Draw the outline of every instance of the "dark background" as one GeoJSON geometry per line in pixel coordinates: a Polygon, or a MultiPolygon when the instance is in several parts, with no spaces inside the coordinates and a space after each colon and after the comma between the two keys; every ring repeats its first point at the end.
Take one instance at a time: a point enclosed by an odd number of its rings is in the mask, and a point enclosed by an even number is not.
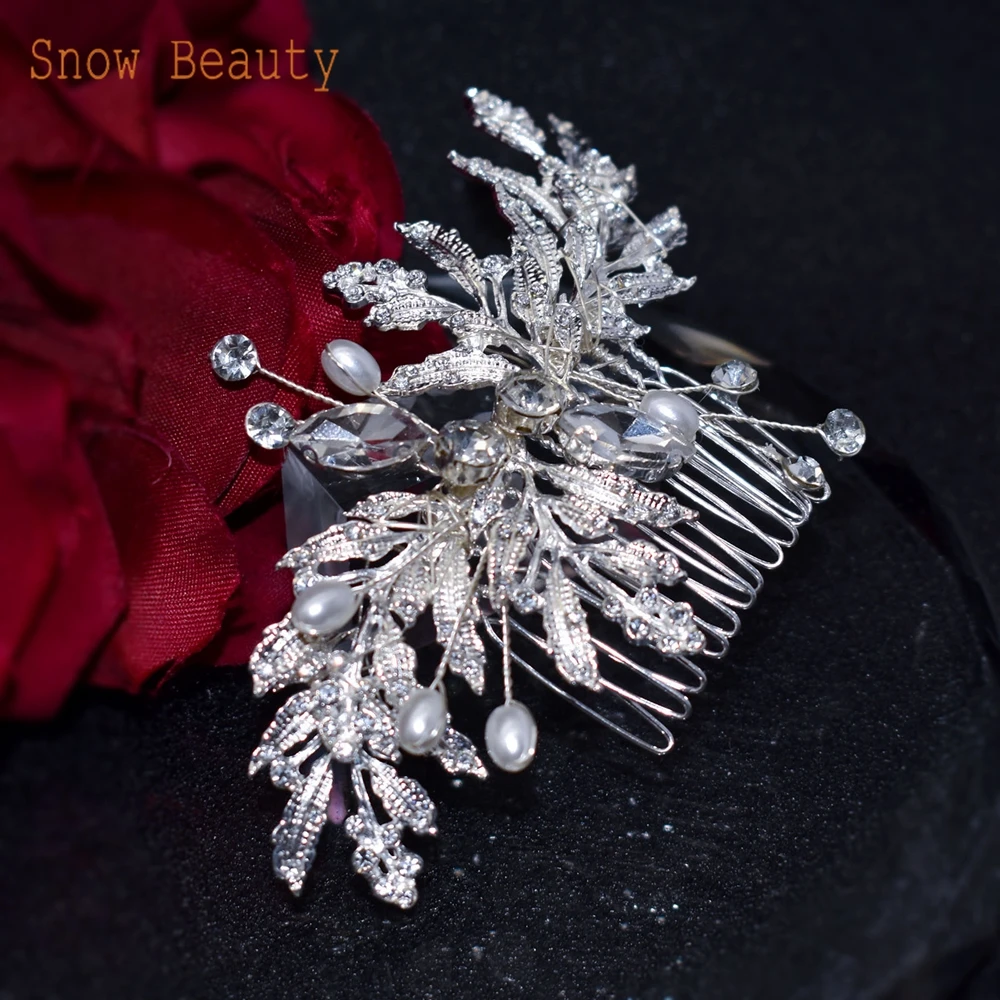
{"type": "Polygon", "coordinates": [[[571,119],[619,162],[638,165],[640,216],[678,203],[692,232],[673,264],[700,281],[676,306],[688,317],[758,350],[866,419],[874,454],[865,468],[836,470],[834,496],[751,616],[730,668],[717,672],[671,758],[651,762],[543,702],[543,750],[528,780],[493,780],[485,790],[434,787],[442,799],[440,843],[421,847],[430,865],[416,910],[402,915],[376,905],[347,873],[344,838],[328,832],[304,899],[294,902],[271,877],[267,836],[283,796],[245,778],[245,762],[273,706],[253,704],[242,672],[181,677],[149,704],[90,694],[48,730],[8,733],[0,779],[1,998],[541,997],[548,998],[989,1000],[1000,996],[1000,972],[991,957],[998,921],[1000,794],[997,678],[986,607],[1000,592],[1000,361],[997,350],[997,14],[986,4],[602,4],[379,2],[360,5],[313,3],[317,45],[341,49],[331,81],[370,110],[395,152],[411,218],[455,224],[479,250],[495,249],[488,198],[446,166],[448,149],[494,156],[497,147],[471,131],[461,103],[466,86],[487,87],[533,111],[571,119]],[[929,486],[959,538],[932,524],[913,481],[889,474],[881,450],[898,456],[929,486]]]}

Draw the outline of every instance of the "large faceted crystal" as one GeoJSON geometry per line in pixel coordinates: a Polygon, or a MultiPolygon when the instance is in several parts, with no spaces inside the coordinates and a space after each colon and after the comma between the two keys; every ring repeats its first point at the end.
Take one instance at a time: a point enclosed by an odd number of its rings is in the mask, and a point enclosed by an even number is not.
{"type": "Polygon", "coordinates": [[[303,423],[291,438],[291,444],[300,450],[307,460],[326,468],[349,472],[359,472],[382,468],[412,459],[427,442],[427,435],[422,425],[401,408],[374,402],[364,402],[322,411],[303,423]]]}
{"type": "Polygon", "coordinates": [[[664,477],[668,471],[679,467],[694,452],[690,440],[682,439],[672,428],[647,414],[627,406],[596,403],[586,403],[565,411],[556,426],[556,433],[568,459],[576,464],[607,468],[645,482],[652,482],[664,477]]]}

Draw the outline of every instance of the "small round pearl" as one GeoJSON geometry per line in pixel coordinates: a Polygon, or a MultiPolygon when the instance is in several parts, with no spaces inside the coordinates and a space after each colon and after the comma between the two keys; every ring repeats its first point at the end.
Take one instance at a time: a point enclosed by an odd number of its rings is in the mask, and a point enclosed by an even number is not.
{"type": "Polygon", "coordinates": [[[328,636],[338,631],[352,619],[358,606],[359,596],[349,585],[336,580],[317,583],[304,590],[296,597],[291,610],[291,621],[299,631],[311,637],[328,636]]]}
{"type": "Polygon", "coordinates": [[[508,772],[518,772],[524,770],[532,761],[535,755],[537,739],[537,726],[531,712],[520,702],[513,701],[495,708],[488,718],[485,730],[486,751],[497,766],[508,772]]]}
{"type": "Polygon", "coordinates": [[[699,414],[697,408],[684,396],[668,390],[652,390],[643,397],[639,404],[639,409],[669,427],[680,437],[687,441],[694,442],[699,427],[699,414]]]}
{"type": "Polygon", "coordinates": [[[443,693],[437,689],[417,687],[413,689],[399,709],[396,721],[397,740],[401,749],[411,754],[424,755],[430,752],[439,744],[447,726],[447,702],[443,693]]]}
{"type": "Polygon", "coordinates": [[[325,373],[333,384],[348,394],[356,396],[366,396],[371,394],[381,382],[381,372],[377,362],[370,352],[353,341],[338,339],[328,343],[321,356],[321,362],[325,373]]]}

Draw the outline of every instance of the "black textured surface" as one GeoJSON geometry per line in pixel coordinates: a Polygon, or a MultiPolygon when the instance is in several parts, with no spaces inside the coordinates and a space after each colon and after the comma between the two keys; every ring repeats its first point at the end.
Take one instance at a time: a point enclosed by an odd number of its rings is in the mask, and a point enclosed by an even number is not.
{"type": "MultiPolygon", "coordinates": [[[[652,761],[545,701],[541,755],[529,775],[479,786],[429,782],[441,801],[441,838],[420,844],[429,864],[417,909],[404,915],[381,908],[347,872],[347,841],[330,830],[304,898],[295,902],[271,876],[267,836],[284,796],[246,777],[246,760],[274,705],[255,705],[241,671],[183,676],[148,703],[89,695],[50,728],[7,732],[0,782],[0,998],[451,998],[455,997],[894,1000],[995,997],[1000,795],[997,674],[975,625],[984,621],[972,589],[900,511],[919,508],[917,490],[874,458],[868,467],[893,500],[857,467],[838,467],[833,496],[765,591],[729,661],[717,668],[669,758],[652,761]]],[[[702,322],[766,353],[865,417],[871,434],[915,466],[950,509],[987,594],[1000,588],[997,317],[993,20],[982,8],[724,5],[614,4],[607,13],[522,2],[494,5],[372,3],[362,12],[317,4],[318,44],[340,46],[338,84],[372,110],[396,153],[412,217],[454,223],[478,246],[496,236],[484,196],[448,170],[445,151],[495,152],[468,128],[459,94],[472,83],[573,120],[620,161],[638,163],[643,215],[678,202],[693,230],[675,265],[701,280],[677,305],[702,322]]]]}

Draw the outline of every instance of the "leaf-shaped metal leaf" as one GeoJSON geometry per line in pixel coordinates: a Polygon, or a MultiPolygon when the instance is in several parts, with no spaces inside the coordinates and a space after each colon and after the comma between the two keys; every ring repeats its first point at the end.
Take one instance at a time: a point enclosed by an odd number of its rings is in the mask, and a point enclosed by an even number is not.
{"type": "Polygon", "coordinates": [[[545,156],[545,134],[535,123],[526,110],[496,96],[485,90],[470,88],[466,93],[473,116],[473,124],[512,147],[526,153],[537,160],[545,156]]]}
{"type": "Polygon", "coordinates": [[[424,361],[417,364],[399,366],[388,380],[382,384],[381,389],[387,395],[416,395],[432,389],[449,390],[472,388],[497,384],[518,369],[513,363],[497,355],[489,355],[475,351],[458,349],[427,357],[424,361]]]}
{"type": "Polygon", "coordinates": [[[405,642],[400,641],[389,645],[377,647],[373,655],[372,662],[375,675],[384,691],[389,704],[397,705],[405,699],[415,684],[416,654],[413,648],[405,642]]]}
{"type": "Polygon", "coordinates": [[[414,558],[400,571],[390,590],[389,607],[392,612],[396,613],[407,627],[412,626],[428,605],[433,585],[431,566],[432,553],[426,557],[414,558]]]}
{"type": "Polygon", "coordinates": [[[675,555],[641,539],[629,541],[614,539],[595,547],[589,558],[592,563],[641,586],[658,583],[669,586],[682,580],[686,575],[675,555]]]}
{"type": "Polygon", "coordinates": [[[634,235],[629,239],[618,258],[610,267],[638,267],[650,258],[658,256],[684,244],[687,234],[687,228],[681,218],[679,210],[674,206],[650,220],[644,227],[639,227],[634,235]]]}
{"type": "Polygon", "coordinates": [[[512,239],[513,260],[515,265],[511,298],[511,310],[529,326],[529,332],[536,341],[544,339],[558,293],[562,270],[555,238],[550,234],[536,238],[526,239],[516,238],[512,239]]]}
{"type": "Polygon", "coordinates": [[[543,614],[543,624],[550,653],[557,669],[567,681],[596,690],[600,687],[597,655],[592,642],[584,611],[571,581],[566,575],[560,559],[554,559],[546,578],[543,614]]]}
{"type": "Polygon", "coordinates": [[[347,513],[348,518],[370,520],[393,520],[403,518],[428,509],[430,502],[426,496],[400,491],[385,491],[363,499],[353,506],[347,513]]]}
{"type": "Polygon", "coordinates": [[[483,277],[479,261],[472,249],[462,239],[457,230],[444,228],[431,222],[423,221],[411,224],[397,223],[396,228],[412,245],[432,259],[437,266],[453,277],[464,290],[483,303],[484,297],[483,277]]]}
{"type": "Polygon", "coordinates": [[[694,284],[695,278],[679,278],[667,264],[660,263],[651,270],[642,272],[627,272],[616,275],[609,280],[609,286],[623,303],[643,305],[647,302],[685,291],[694,284]]]}
{"type": "Polygon", "coordinates": [[[677,503],[675,499],[666,494],[652,491],[638,482],[610,471],[576,466],[561,466],[547,465],[538,469],[543,476],[569,496],[576,497],[605,511],[608,515],[658,527],[670,527],[682,521],[694,520],[697,516],[696,512],[677,503]]]}
{"type": "Polygon", "coordinates": [[[572,264],[577,279],[582,282],[589,272],[602,251],[601,243],[597,230],[582,219],[572,218],[563,229],[566,255],[572,264]]]}
{"type": "Polygon", "coordinates": [[[409,540],[406,533],[389,531],[374,524],[363,521],[348,521],[335,524],[301,545],[289,551],[278,564],[279,568],[290,568],[296,571],[296,587],[307,586],[322,578],[317,569],[321,564],[343,562],[353,559],[376,560],[409,540]]]}
{"type": "Polygon", "coordinates": [[[607,512],[594,502],[575,496],[568,500],[561,498],[549,498],[548,504],[553,513],[575,534],[587,539],[596,539],[606,537],[612,529],[607,512]]]}
{"type": "Polygon", "coordinates": [[[285,881],[295,896],[301,893],[305,878],[314,860],[317,842],[327,820],[327,812],[333,785],[333,777],[329,757],[322,757],[315,762],[299,788],[293,793],[285,807],[283,817],[271,834],[274,844],[273,861],[276,874],[285,881]]]}
{"type": "Polygon", "coordinates": [[[558,230],[566,221],[566,216],[558,202],[541,189],[534,178],[511,169],[498,166],[483,158],[475,157],[467,158],[453,151],[449,156],[451,163],[470,176],[493,186],[496,194],[498,207],[502,213],[515,228],[522,229],[534,215],[554,230],[558,230]]]}
{"type": "Polygon", "coordinates": [[[265,766],[283,757],[292,749],[310,738],[318,730],[318,721],[313,713],[314,696],[311,690],[297,692],[289,697],[277,712],[274,718],[263,734],[259,743],[252,755],[249,767],[249,773],[254,776],[265,766]]]}
{"type": "Polygon", "coordinates": [[[523,507],[519,507],[495,523],[490,532],[490,543],[487,556],[487,576],[491,604],[498,609],[505,598],[509,597],[508,591],[516,582],[516,572],[528,551],[529,546],[537,530],[534,520],[523,507]]]}
{"type": "Polygon", "coordinates": [[[485,682],[485,647],[476,627],[481,613],[473,586],[467,553],[461,543],[455,542],[445,549],[435,564],[434,571],[436,586],[432,608],[437,638],[448,652],[448,668],[452,673],[465,679],[475,693],[482,694],[485,682]]]}
{"type": "Polygon", "coordinates": [[[304,639],[287,617],[269,626],[264,630],[262,638],[250,656],[249,667],[253,683],[253,694],[258,697],[291,684],[310,682],[329,664],[330,656],[325,648],[304,639]]]}
{"type": "Polygon", "coordinates": [[[440,763],[446,772],[453,775],[470,775],[484,780],[488,773],[479,756],[475,746],[469,738],[448,726],[438,746],[433,750],[433,755],[440,763]]]}
{"type": "Polygon", "coordinates": [[[563,158],[569,166],[577,166],[589,145],[589,140],[581,136],[573,123],[559,118],[553,114],[548,114],[547,119],[563,158]]]}
{"type": "Polygon", "coordinates": [[[423,787],[414,779],[399,775],[391,765],[375,760],[370,760],[370,771],[372,789],[389,815],[411,828],[414,832],[428,834],[437,833],[434,825],[436,817],[436,807],[423,787]]]}
{"type": "Polygon", "coordinates": [[[408,290],[393,295],[374,305],[365,319],[365,324],[383,330],[419,330],[429,322],[443,320],[462,308],[458,305],[448,300],[422,292],[408,290]]]}

